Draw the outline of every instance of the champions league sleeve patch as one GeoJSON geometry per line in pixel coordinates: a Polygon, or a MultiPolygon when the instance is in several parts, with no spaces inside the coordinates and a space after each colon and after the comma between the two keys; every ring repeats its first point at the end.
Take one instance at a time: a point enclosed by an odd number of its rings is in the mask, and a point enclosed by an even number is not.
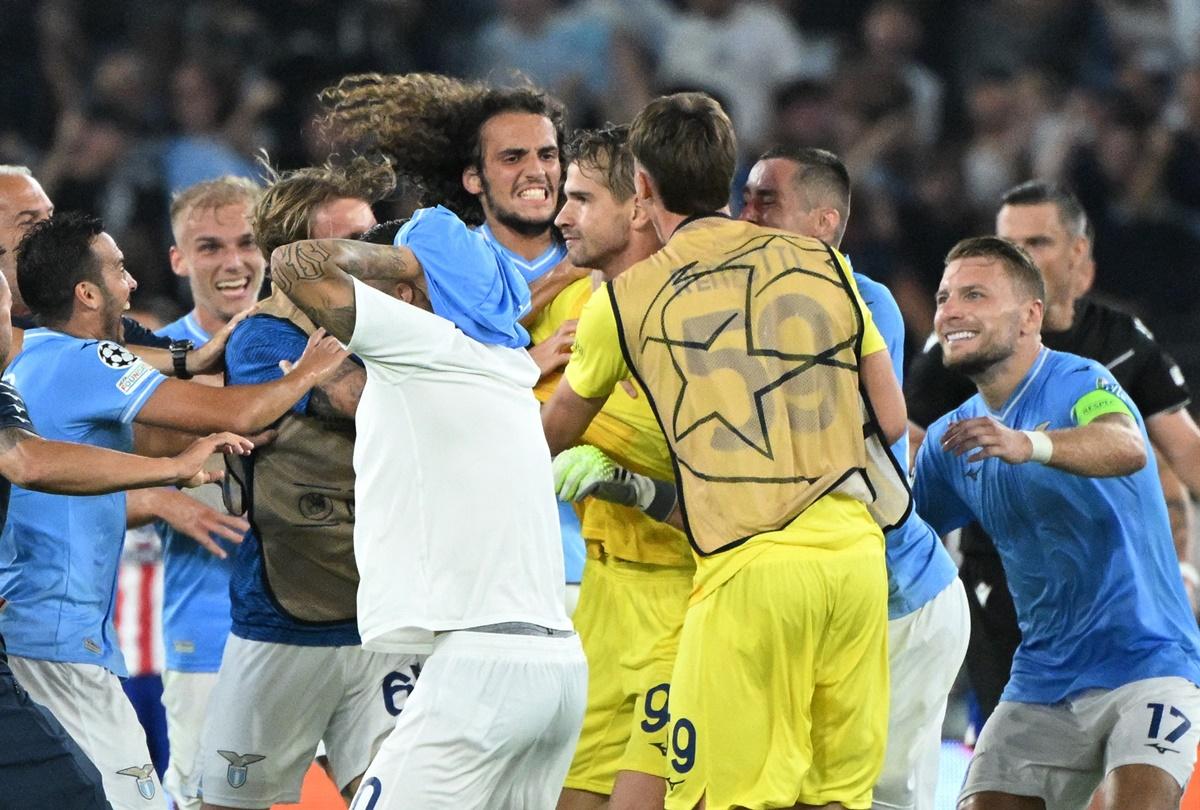
{"type": "Polygon", "coordinates": [[[137,356],[121,345],[111,341],[100,341],[97,345],[97,351],[100,361],[105,365],[114,369],[126,369],[132,367],[138,360],[137,356]]]}

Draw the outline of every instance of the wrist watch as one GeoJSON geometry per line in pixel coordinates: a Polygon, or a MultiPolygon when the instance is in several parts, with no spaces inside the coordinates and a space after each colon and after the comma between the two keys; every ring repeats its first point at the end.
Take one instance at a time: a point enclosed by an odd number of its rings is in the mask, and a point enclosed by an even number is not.
{"type": "Polygon", "coordinates": [[[183,339],[178,340],[172,340],[169,345],[169,349],[172,359],[174,371],[174,375],[177,379],[184,380],[192,379],[193,375],[187,370],[186,363],[187,352],[194,350],[194,344],[191,340],[183,339]]]}

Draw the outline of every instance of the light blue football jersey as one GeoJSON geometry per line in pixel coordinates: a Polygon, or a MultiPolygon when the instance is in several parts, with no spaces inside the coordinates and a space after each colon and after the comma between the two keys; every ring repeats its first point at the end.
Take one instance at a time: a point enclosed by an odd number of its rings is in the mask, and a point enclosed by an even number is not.
{"type": "MultiPolygon", "coordinates": [[[[943,591],[957,577],[957,568],[935,532],[914,509],[904,523],[885,534],[885,552],[888,575],[889,594],[888,603],[889,620],[897,619],[919,609],[943,591]]],[[[903,385],[903,372],[905,327],[900,309],[886,286],[855,271],[854,276],[861,295],[886,343],[898,381],[903,385]]],[[[901,469],[907,471],[908,439],[907,433],[890,448],[901,469]]]]}
{"type": "MultiPolygon", "coordinates": [[[[0,537],[0,597],[7,601],[0,615],[0,629],[12,654],[35,659],[101,665],[120,677],[127,673],[114,628],[117,577],[126,526],[126,498],[124,492],[93,496],[66,496],[34,492],[13,486],[8,520],[0,537]]],[[[40,327],[25,332],[23,349],[4,374],[4,380],[18,389],[26,402],[30,417],[43,438],[77,442],[127,452],[132,451],[132,421],[165,378],[123,346],[113,342],[82,339],[40,327]]]]}
{"type": "Polygon", "coordinates": [[[1200,685],[1200,638],[1180,579],[1167,513],[1152,452],[1144,469],[1122,477],[1095,478],[1076,475],[1034,463],[1012,465],[995,458],[973,463],[942,449],[941,440],[951,422],[988,415],[1016,430],[1056,430],[1077,427],[1074,407],[1084,397],[1100,388],[1120,398],[1132,413],[1149,449],[1142,416],[1110,372],[1096,361],[1043,348],[1029,371],[1000,410],[992,412],[979,394],[931,425],[917,458],[915,494],[918,511],[942,534],[976,519],[994,539],[1008,577],[1023,638],[1014,658],[1011,678],[1001,699],[1049,705],[1091,688],[1113,689],[1136,680],[1177,675],[1200,685]]]}
{"type": "MultiPolygon", "coordinates": [[[[236,545],[214,535],[210,537],[230,555],[222,561],[193,540],[160,521],[155,525],[162,542],[164,567],[162,620],[166,669],[182,672],[215,672],[219,670],[223,649],[231,627],[229,585],[236,545]]],[[[198,348],[211,338],[197,321],[193,312],[159,330],[155,333],[175,340],[190,339],[198,348]]]]}

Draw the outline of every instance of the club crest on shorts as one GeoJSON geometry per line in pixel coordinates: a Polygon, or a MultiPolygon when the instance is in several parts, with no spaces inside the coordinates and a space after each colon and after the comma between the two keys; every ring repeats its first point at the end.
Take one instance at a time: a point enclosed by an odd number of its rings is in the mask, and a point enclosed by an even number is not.
{"type": "Polygon", "coordinates": [[[247,766],[267,758],[263,755],[251,754],[242,755],[232,751],[218,750],[218,754],[230,763],[227,769],[227,780],[232,788],[241,788],[247,781],[247,766]]]}
{"type": "Polygon", "coordinates": [[[106,366],[116,369],[128,368],[134,364],[138,358],[126,348],[115,342],[104,340],[97,343],[97,351],[99,358],[106,366]]]}
{"type": "Polygon", "coordinates": [[[154,797],[156,790],[155,783],[151,777],[154,772],[153,765],[148,763],[139,768],[135,766],[116,771],[118,775],[133,776],[136,780],[136,786],[140,795],[145,799],[149,800],[154,797]]]}

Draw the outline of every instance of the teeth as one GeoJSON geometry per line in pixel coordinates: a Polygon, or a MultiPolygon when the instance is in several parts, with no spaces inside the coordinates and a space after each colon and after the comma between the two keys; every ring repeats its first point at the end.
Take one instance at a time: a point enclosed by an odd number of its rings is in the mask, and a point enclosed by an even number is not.
{"type": "Polygon", "coordinates": [[[229,281],[225,281],[216,283],[216,288],[220,290],[233,289],[240,289],[246,286],[248,280],[242,279],[243,280],[229,281]]]}
{"type": "Polygon", "coordinates": [[[544,188],[538,188],[528,188],[518,193],[518,196],[523,199],[536,199],[544,201],[548,199],[548,191],[544,188]]]}
{"type": "Polygon", "coordinates": [[[945,335],[946,340],[951,342],[968,339],[975,337],[978,333],[969,331],[957,331],[959,332],[948,333],[945,335]]]}

